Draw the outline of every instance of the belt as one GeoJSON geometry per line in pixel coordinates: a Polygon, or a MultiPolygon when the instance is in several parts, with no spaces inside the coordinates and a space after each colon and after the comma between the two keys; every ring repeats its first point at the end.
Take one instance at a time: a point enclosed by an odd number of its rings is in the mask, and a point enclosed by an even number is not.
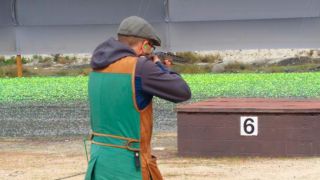
{"type": "MultiPolygon", "coordinates": [[[[92,144],[96,144],[97,145],[110,147],[126,149],[134,152],[134,159],[136,168],[139,169],[140,167],[140,160],[139,155],[140,157],[139,151],[140,153],[140,148],[135,148],[131,147],[131,144],[134,143],[140,143],[140,140],[119,136],[108,134],[93,132],[91,132],[87,140],[91,141],[92,144]],[[127,141],[125,145],[118,145],[94,141],[93,138],[94,136],[101,137],[106,137],[123,140],[127,141]]],[[[87,156],[87,160],[88,162],[88,157],[87,153],[86,144],[84,140],[86,156],[87,156]]]]}
{"type": "Polygon", "coordinates": [[[136,139],[130,138],[119,136],[108,134],[99,133],[95,132],[92,132],[89,136],[88,140],[90,140],[92,144],[94,144],[104,146],[119,148],[125,149],[136,152],[139,152],[140,150],[139,148],[135,148],[131,147],[131,144],[134,143],[139,143],[140,141],[136,139]],[[116,145],[107,143],[97,142],[93,140],[94,135],[95,136],[105,137],[109,137],[111,138],[123,140],[127,141],[125,145],[116,145]]]}

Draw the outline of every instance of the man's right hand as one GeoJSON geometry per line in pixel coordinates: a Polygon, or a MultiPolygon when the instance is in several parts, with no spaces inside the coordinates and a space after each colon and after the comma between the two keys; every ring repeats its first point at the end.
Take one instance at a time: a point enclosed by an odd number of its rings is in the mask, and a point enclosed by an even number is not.
{"type": "Polygon", "coordinates": [[[151,55],[150,58],[154,63],[161,61],[159,57],[156,55],[151,55]]]}
{"type": "Polygon", "coordinates": [[[157,55],[152,54],[152,55],[149,56],[149,57],[153,62],[154,63],[160,62],[162,63],[168,68],[169,68],[173,65],[172,60],[168,59],[165,59],[161,62],[161,60],[157,55]]]}
{"type": "Polygon", "coordinates": [[[168,59],[165,59],[163,62],[166,67],[169,68],[173,65],[172,60],[168,59]]]}

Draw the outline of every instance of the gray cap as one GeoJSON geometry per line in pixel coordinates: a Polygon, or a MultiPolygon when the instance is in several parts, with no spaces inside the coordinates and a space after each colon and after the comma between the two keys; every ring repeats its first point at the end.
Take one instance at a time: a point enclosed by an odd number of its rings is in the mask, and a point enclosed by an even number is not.
{"type": "Polygon", "coordinates": [[[154,46],[159,46],[161,45],[161,41],[154,29],[147,21],[142,18],[136,16],[132,16],[125,18],[121,23],[117,33],[121,35],[134,36],[150,40],[154,46]]]}

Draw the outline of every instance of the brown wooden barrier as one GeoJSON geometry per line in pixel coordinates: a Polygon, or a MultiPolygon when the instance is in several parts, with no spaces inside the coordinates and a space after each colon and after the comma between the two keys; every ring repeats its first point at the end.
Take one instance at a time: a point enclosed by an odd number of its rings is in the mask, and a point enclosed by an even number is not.
{"type": "Polygon", "coordinates": [[[242,98],[226,99],[218,98],[186,105],[177,106],[178,120],[178,153],[182,156],[320,156],[320,100],[301,100],[279,99],[264,99],[242,98]]]}

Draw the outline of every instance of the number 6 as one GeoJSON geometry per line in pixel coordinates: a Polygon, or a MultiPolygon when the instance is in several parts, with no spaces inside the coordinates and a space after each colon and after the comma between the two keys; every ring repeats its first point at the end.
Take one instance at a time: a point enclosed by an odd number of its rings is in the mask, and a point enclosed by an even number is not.
{"type": "Polygon", "coordinates": [[[254,120],[250,118],[249,118],[245,120],[243,125],[244,131],[248,134],[252,134],[254,132],[255,128],[253,124],[254,122],[254,120]],[[250,127],[250,130],[248,130],[248,127],[250,127]]]}
{"type": "Polygon", "coordinates": [[[240,135],[243,136],[257,136],[258,134],[258,117],[254,116],[249,117],[245,116],[241,116],[240,119],[240,135]]]}

